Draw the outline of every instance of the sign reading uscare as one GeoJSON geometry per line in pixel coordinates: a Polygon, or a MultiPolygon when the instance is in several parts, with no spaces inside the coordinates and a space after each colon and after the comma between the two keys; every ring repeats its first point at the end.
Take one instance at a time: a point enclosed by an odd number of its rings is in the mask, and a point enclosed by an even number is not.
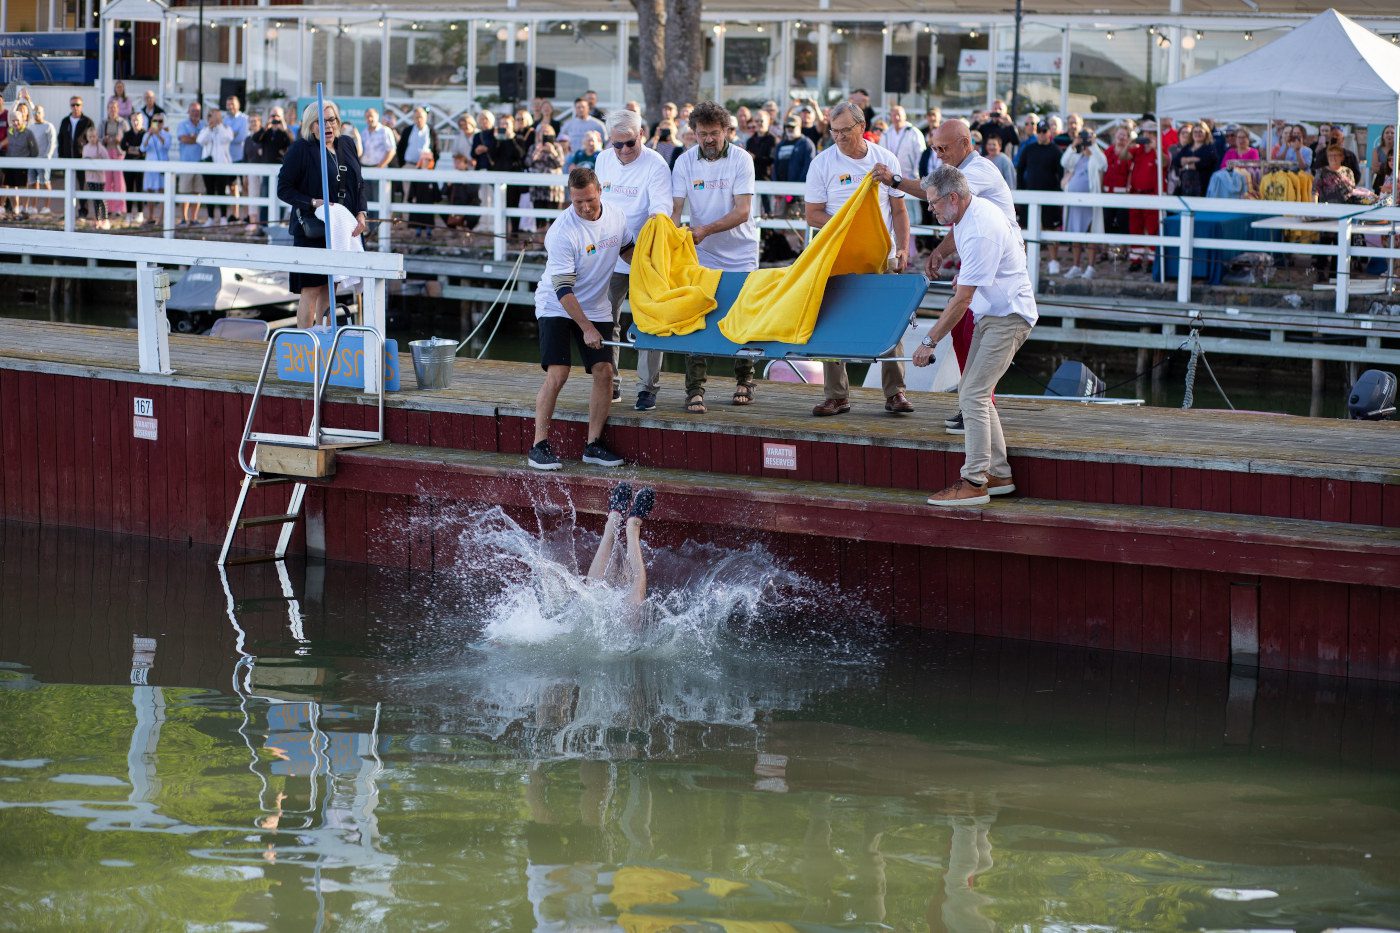
{"type": "MultiPolygon", "coordinates": [[[[363,334],[353,333],[344,336],[337,345],[334,359],[329,359],[329,342],[321,352],[321,370],[329,369],[329,384],[340,387],[364,389],[364,357],[363,334]]],[[[276,354],[277,376],[284,381],[313,382],[315,362],[310,338],[302,333],[279,340],[276,354]]],[[[400,390],[397,342],[391,339],[384,341],[384,358],[382,372],[384,387],[387,391],[400,390]]]]}

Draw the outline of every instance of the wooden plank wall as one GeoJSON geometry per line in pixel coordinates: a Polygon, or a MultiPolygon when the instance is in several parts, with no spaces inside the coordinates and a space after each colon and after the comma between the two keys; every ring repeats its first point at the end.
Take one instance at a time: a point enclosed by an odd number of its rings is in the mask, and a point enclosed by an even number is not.
{"type": "MultiPolygon", "coordinates": [[[[922,628],[1206,660],[1226,660],[1232,614],[1252,612],[1258,624],[1261,662],[1265,667],[1400,680],[1400,588],[1346,585],[1105,564],[1065,558],[1015,556],[832,540],[791,539],[773,544],[831,583],[865,594],[879,613],[922,628]]],[[[221,542],[242,475],[234,455],[247,413],[247,395],[0,369],[0,517],[38,524],[76,526],[179,541],[221,542]],[[155,442],[132,436],[133,398],[152,398],[159,429],[155,442]]],[[[1400,487],[1067,461],[1013,463],[1025,493],[1034,496],[1218,509],[1231,511],[1400,526],[1400,487]]],[[[314,491],[310,507],[325,514],[328,558],[419,570],[452,569],[456,551],[453,529],[436,521],[444,504],[403,496],[373,497],[332,487],[314,491]]],[[[798,478],[928,489],[953,480],[961,459],[956,453],[798,441],[798,478]]],[[[618,449],[640,464],[763,475],[760,437],[617,426],[611,438],[618,449]]],[[[534,438],[527,418],[388,409],[385,429],[391,441],[522,454],[534,438]]],[[[272,431],[305,431],[310,403],[269,396],[259,413],[259,426],[272,431]]],[[[325,423],[370,428],[374,409],[361,405],[329,404],[325,423]]],[[[556,446],[567,458],[581,455],[584,424],[568,421],[556,429],[556,446]]],[[[281,509],[285,487],[255,490],[246,515],[273,514],[281,509]]],[[[266,527],[240,539],[251,546],[270,547],[276,530],[266,527]]],[[[304,550],[304,532],[299,525],[291,552],[304,550]]]]}

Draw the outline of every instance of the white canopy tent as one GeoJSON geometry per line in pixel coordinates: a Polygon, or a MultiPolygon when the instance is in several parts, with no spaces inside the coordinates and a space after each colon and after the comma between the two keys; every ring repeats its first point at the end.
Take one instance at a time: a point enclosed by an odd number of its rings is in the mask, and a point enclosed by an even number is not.
{"type": "MultiPolygon", "coordinates": [[[[1220,121],[1265,122],[1275,119],[1393,125],[1400,121],[1400,48],[1331,8],[1265,46],[1210,71],[1157,89],[1157,115],[1183,119],[1214,118],[1220,121]]],[[[1397,166],[1400,170],[1400,146],[1396,147],[1397,166]]]]}

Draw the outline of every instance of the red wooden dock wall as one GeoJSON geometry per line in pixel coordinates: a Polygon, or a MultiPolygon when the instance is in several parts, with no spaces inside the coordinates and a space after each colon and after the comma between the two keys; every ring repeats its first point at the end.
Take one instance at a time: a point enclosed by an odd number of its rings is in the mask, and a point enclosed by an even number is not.
{"type": "MultiPolygon", "coordinates": [[[[1231,621],[1257,624],[1261,665],[1271,668],[1400,680],[1400,589],[1105,563],[1083,560],[769,535],[770,544],[816,576],[863,596],[897,622],[931,629],[1208,660],[1227,659],[1231,621]]],[[[242,475],[234,456],[250,397],[239,393],[0,369],[0,517],[39,524],[79,527],[208,544],[221,542],[242,475]],[[155,441],[133,436],[136,398],[151,398],[159,431],[155,441]]],[[[1231,511],[1400,527],[1400,486],[1324,482],[1315,479],[1060,461],[1055,469],[1017,467],[1029,496],[1102,502],[1111,487],[1114,502],[1222,510],[1228,491],[1231,511]]],[[[375,495],[333,488],[311,491],[310,508],[325,515],[328,558],[426,570],[455,566],[452,525],[404,521],[412,509],[432,516],[440,504],[403,495],[375,495]]],[[[930,488],[956,476],[957,457],[940,451],[799,442],[799,478],[907,488],[930,488]]],[[[761,438],[619,426],[613,429],[615,445],[640,464],[762,476],[761,438]]],[[[394,409],[385,412],[391,442],[521,453],[528,444],[527,419],[394,409]]],[[[304,432],[310,403],[268,396],[259,422],[267,431],[304,432]]],[[[326,424],[369,427],[372,410],[364,405],[327,405],[326,424]]],[[[274,487],[256,491],[247,514],[274,513],[285,491],[274,487]]],[[[568,423],[560,446],[565,457],[581,451],[583,424],[568,423]]],[[[670,526],[652,533],[706,538],[705,527],[670,526]]],[[[263,528],[250,543],[270,546],[273,530],[263,528]]],[[[304,533],[299,525],[291,550],[304,551],[304,533]]]]}

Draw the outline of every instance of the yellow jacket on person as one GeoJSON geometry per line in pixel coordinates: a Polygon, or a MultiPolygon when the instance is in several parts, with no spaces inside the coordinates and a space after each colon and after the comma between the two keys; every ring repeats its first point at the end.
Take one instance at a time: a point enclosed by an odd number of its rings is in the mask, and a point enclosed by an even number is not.
{"type": "MultiPolygon", "coordinates": [[[[735,343],[770,341],[801,345],[810,340],[830,275],[883,272],[892,245],[880,207],[877,182],[869,175],[791,267],[750,271],[740,292],[718,327],[724,336],[735,343]]],[[[652,216],[638,236],[631,267],[630,300],[637,330],[659,336],[683,335],[705,328],[704,317],[717,306],[714,297],[720,273],[699,265],[690,231],[680,229],[665,215],[652,216]]]]}

